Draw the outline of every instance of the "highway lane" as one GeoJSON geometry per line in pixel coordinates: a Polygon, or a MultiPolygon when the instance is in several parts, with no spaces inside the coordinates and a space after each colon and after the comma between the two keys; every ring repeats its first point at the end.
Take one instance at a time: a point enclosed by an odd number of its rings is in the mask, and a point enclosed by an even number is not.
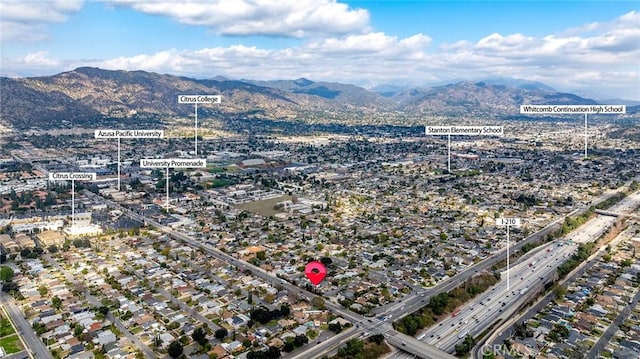
{"type": "Polygon", "coordinates": [[[312,358],[324,355],[340,347],[344,346],[346,342],[352,338],[355,334],[359,333],[363,334],[365,333],[359,330],[358,331],[355,327],[351,327],[323,342],[324,345],[317,345],[298,352],[294,352],[291,356],[284,356],[291,359],[305,359],[312,358]]]}
{"type": "Polygon", "coordinates": [[[452,355],[443,355],[441,351],[432,346],[425,347],[423,342],[420,341],[413,337],[398,333],[394,331],[395,334],[390,334],[385,336],[388,343],[396,347],[408,352],[413,353],[420,353],[423,357],[428,358],[440,358],[455,359],[456,357],[452,355]]]}
{"type": "MultiPolygon", "coordinates": [[[[430,297],[439,293],[452,290],[471,277],[483,271],[491,269],[490,267],[506,258],[506,247],[491,256],[472,266],[466,268],[458,273],[447,281],[440,283],[433,287],[425,289],[422,291],[410,294],[396,301],[375,309],[374,312],[390,321],[394,321],[419,309],[428,303],[430,297]]],[[[510,246],[510,251],[513,253],[518,250],[527,243],[534,242],[542,238],[559,227],[564,220],[564,216],[551,222],[539,231],[516,243],[510,246]]],[[[578,209],[571,212],[573,214],[577,213],[582,210],[578,209]]]]}
{"type": "MultiPolygon", "coordinates": [[[[448,281],[421,293],[416,293],[403,298],[399,306],[393,306],[391,310],[387,309],[380,317],[385,319],[380,320],[376,318],[366,318],[343,308],[339,305],[325,301],[327,307],[352,322],[359,330],[353,335],[359,335],[364,331],[368,331],[373,334],[384,333],[398,333],[392,330],[391,321],[399,316],[408,314],[425,305],[428,296],[444,291],[451,290],[468,278],[480,271],[484,270],[502,259],[507,251],[503,250],[481,262],[476,266],[467,268],[448,281]]],[[[209,247],[189,236],[146,218],[141,215],[91,192],[85,191],[87,196],[102,203],[117,207],[130,217],[158,228],[174,237],[182,240],[204,250],[215,258],[219,259],[242,269],[249,269],[254,275],[267,281],[281,286],[291,292],[298,293],[310,302],[315,295],[269,273],[260,268],[239,260],[215,248],[209,247]]],[[[565,218],[559,218],[548,225],[540,231],[513,245],[511,250],[516,250],[526,243],[538,239],[550,232],[558,226],[565,218]]],[[[320,343],[323,348],[325,343],[320,343]]]]}
{"type": "MultiPolygon", "coordinates": [[[[400,300],[405,304],[393,303],[387,308],[383,308],[380,316],[379,325],[373,326],[372,318],[365,321],[363,317],[345,309],[340,306],[330,302],[325,302],[327,307],[356,324],[356,328],[360,328],[354,335],[361,334],[361,330],[369,330],[373,333],[397,333],[389,329],[390,321],[403,315],[409,314],[424,305],[428,297],[439,292],[452,289],[474,274],[487,268],[499,261],[505,256],[505,249],[490,257],[475,266],[467,268],[454,277],[448,282],[426,290],[423,292],[410,295],[400,300]]],[[[278,284],[289,291],[300,294],[309,301],[315,295],[287,282],[264,270],[232,257],[216,248],[209,247],[182,233],[145,218],[138,214],[117,204],[96,195],[87,192],[88,196],[93,197],[103,202],[120,208],[131,217],[156,227],[173,236],[204,250],[214,257],[241,268],[249,269],[256,276],[274,284],[278,284]]],[[[536,240],[550,232],[558,226],[564,219],[563,217],[554,221],[538,232],[517,243],[510,249],[515,251],[526,243],[536,240]]],[[[581,208],[570,213],[573,215],[586,209],[581,208]]]]}
{"type": "Polygon", "coordinates": [[[463,341],[467,335],[476,336],[500,319],[506,318],[507,310],[514,306],[516,307],[535,290],[542,288],[547,279],[555,274],[556,266],[554,266],[575,251],[576,245],[564,245],[559,247],[554,242],[544,246],[553,250],[548,252],[544,250],[540,251],[525,262],[522,262],[511,268],[511,277],[509,290],[506,284],[506,273],[502,272],[502,280],[491,288],[461,307],[459,313],[454,316],[449,316],[422,334],[422,340],[438,347],[448,352],[453,352],[455,345],[463,341]]]}
{"type": "MultiPolygon", "coordinates": [[[[197,248],[204,250],[208,255],[244,270],[249,270],[253,275],[277,286],[279,286],[292,293],[298,294],[307,301],[311,302],[316,295],[292,284],[261,268],[240,260],[216,248],[214,248],[198,241],[195,238],[154,221],[146,218],[139,214],[111,201],[85,190],[86,196],[102,203],[118,208],[125,214],[134,219],[152,226],[166,233],[175,238],[183,241],[197,248]]],[[[373,334],[382,333],[387,333],[387,335],[399,335],[400,333],[395,332],[389,323],[385,323],[375,318],[367,318],[343,308],[341,305],[333,303],[329,301],[325,301],[325,306],[329,309],[350,321],[356,326],[356,334],[361,334],[361,331],[368,331],[373,334]]],[[[416,341],[403,349],[418,355],[428,352],[433,353],[433,358],[449,358],[449,355],[425,344],[416,341]],[[422,346],[419,350],[415,348],[422,346]]]]}
{"type": "MultiPolygon", "coordinates": [[[[527,311],[522,314],[512,316],[501,325],[495,329],[494,333],[487,338],[484,342],[481,341],[475,348],[476,357],[481,357],[480,352],[489,348],[493,348],[493,345],[499,345],[509,338],[513,335],[513,324],[516,322],[523,322],[532,318],[546,306],[550,302],[555,298],[554,292],[548,292],[545,296],[540,298],[533,306],[527,308],[527,311]]],[[[593,265],[599,261],[602,256],[606,251],[606,247],[600,247],[589,259],[582,264],[567,277],[556,284],[566,286],[574,282],[585,274],[593,265]]],[[[613,247],[617,246],[623,239],[632,237],[631,232],[628,227],[609,244],[613,247]]]]}
{"type": "MultiPolygon", "coordinates": [[[[246,268],[252,271],[254,275],[267,281],[281,286],[294,293],[298,293],[310,302],[315,295],[289,283],[264,270],[232,257],[227,254],[216,249],[205,246],[194,239],[182,233],[145,218],[138,214],[120,206],[122,210],[133,218],[161,229],[165,232],[197,247],[203,248],[206,252],[214,257],[241,268],[246,268]]],[[[405,314],[415,310],[424,305],[426,300],[426,293],[421,293],[400,301],[407,303],[392,307],[390,313],[380,316],[384,319],[370,318],[366,319],[359,315],[347,310],[336,304],[326,301],[325,304],[328,308],[341,315],[355,324],[357,328],[367,330],[373,334],[386,333],[388,337],[395,333],[400,334],[391,329],[390,323],[394,316],[405,314]]],[[[460,283],[479,271],[489,267],[502,258],[495,257],[493,261],[484,261],[482,268],[469,268],[463,271],[448,283],[442,285],[438,290],[449,290],[454,288],[460,283]]],[[[430,349],[425,346],[418,350],[415,343],[411,346],[405,346],[404,350],[410,350],[416,353],[423,353],[430,349]]],[[[546,227],[548,231],[558,224],[559,219],[546,227]]],[[[396,343],[401,347],[402,343],[396,343]]],[[[522,241],[518,244],[523,245],[522,241]]]]}
{"type": "MultiPolygon", "coordinates": [[[[514,266],[510,272],[510,289],[506,287],[506,273],[502,273],[500,282],[460,308],[460,312],[454,317],[448,317],[422,334],[422,340],[448,352],[452,352],[456,344],[462,341],[466,335],[476,336],[499,320],[504,320],[507,316],[502,313],[515,311],[532,293],[534,289],[542,287],[547,280],[554,276],[557,269],[568,257],[576,251],[578,243],[585,243],[595,241],[615,223],[616,217],[598,216],[591,219],[564,238],[546,244],[535,250],[534,254],[514,266]]],[[[616,210],[624,213],[637,208],[640,203],[640,190],[614,206],[616,210]]]]}

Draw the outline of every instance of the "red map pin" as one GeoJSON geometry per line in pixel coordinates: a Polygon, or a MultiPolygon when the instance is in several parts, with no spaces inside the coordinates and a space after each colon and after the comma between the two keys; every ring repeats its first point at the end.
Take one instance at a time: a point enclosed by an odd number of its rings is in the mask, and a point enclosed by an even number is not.
{"type": "Polygon", "coordinates": [[[326,276],[327,272],[326,268],[321,262],[317,261],[312,261],[307,264],[305,268],[305,274],[310,281],[315,285],[317,285],[323,281],[326,276]]]}

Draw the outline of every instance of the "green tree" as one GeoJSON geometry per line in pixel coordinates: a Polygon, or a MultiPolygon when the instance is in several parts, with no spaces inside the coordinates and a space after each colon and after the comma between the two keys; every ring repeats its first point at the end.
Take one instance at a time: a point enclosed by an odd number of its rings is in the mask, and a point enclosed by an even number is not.
{"type": "Polygon", "coordinates": [[[221,329],[217,329],[214,334],[217,339],[224,339],[228,334],[228,333],[227,329],[223,328],[219,328],[221,329]]]}
{"type": "Polygon", "coordinates": [[[192,339],[201,345],[203,345],[207,342],[206,337],[206,333],[203,327],[197,327],[192,334],[192,339]]]}
{"type": "Polygon", "coordinates": [[[74,329],[74,335],[77,339],[78,338],[82,335],[85,328],[81,325],[77,325],[74,329]]]}
{"type": "Polygon", "coordinates": [[[9,282],[13,279],[14,273],[14,272],[10,267],[6,266],[0,266],[0,280],[4,283],[9,282]]]}
{"type": "Polygon", "coordinates": [[[176,358],[180,357],[183,353],[183,347],[182,343],[179,342],[181,341],[174,340],[174,341],[170,343],[168,349],[168,353],[172,358],[176,358]]]}

